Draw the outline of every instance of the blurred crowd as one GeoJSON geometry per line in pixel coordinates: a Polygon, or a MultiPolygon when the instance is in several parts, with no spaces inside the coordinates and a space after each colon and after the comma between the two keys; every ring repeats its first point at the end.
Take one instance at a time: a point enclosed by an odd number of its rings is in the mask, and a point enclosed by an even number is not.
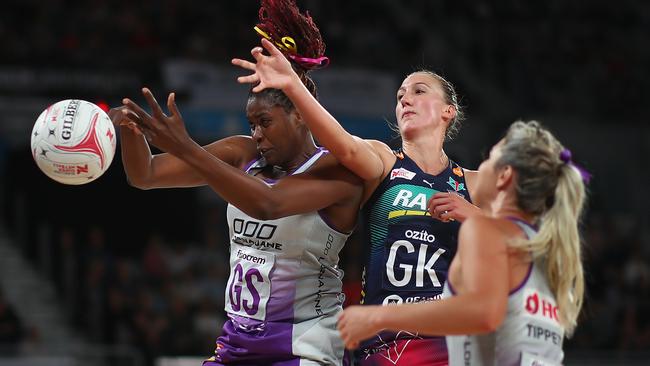
{"type": "MultiPolygon", "coordinates": [[[[650,112],[643,92],[650,82],[650,48],[646,47],[650,26],[650,2],[623,0],[616,2],[600,0],[581,5],[560,0],[537,2],[510,0],[502,2],[474,1],[358,0],[353,7],[342,1],[298,0],[299,5],[310,12],[324,35],[333,67],[375,68],[401,75],[417,67],[430,67],[448,76],[466,96],[471,117],[502,108],[484,87],[489,84],[512,101],[513,115],[524,109],[564,115],[580,114],[595,123],[611,123],[613,118],[631,123],[648,123],[636,117],[650,112]]],[[[51,275],[71,324],[94,342],[133,346],[149,355],[210,355],[223,320],[224,290],[228,275],[226,225],[222,218],[223,205],[197,205],[198,216],[213,217],[206,226],[220,229],[206,230],[195,240],[167,236],[162,225],[151,224],[149,236],[128,242],[111,243],[110,227],[99,222],[84,228],[59,226],[52,232],[53,264],[51,275]]],[[[258,39],[252,29],[257,19],[258,1],[130,1],[12,0],[4,2],[0,17],[0,67],[75,68],[137,73],[145,84],[161,83],[159,65],[163,59],[184,58],[227,64],[233,56],[245,56],[258,39]]],[[[646,350],[650,348],[650,246],[637,215],[594,209],[585,217],[585,258],[588,289],[583,320],[567,349],[646,350]]],[[[359,239],[354,236],[342,255],[348,303],[358,303],[360,284],[359,239]]],[[[15,344],[26,336],[10,305],[0,295],[0,343],[15,344]]]]}
{"type": "Polygon", "coordinates": [[[222,240],[207,239],[201,243],[169,240],[154,231],[143,243],[134,243],[134,254],[117,256],[106,238],[105,227],[93,226],[90,230],[78,233],[68,228],[62,228],[53,244],[59,251],[59,266],[55,278],[63,300],[67,305],[69,320],[93,343],[134,346],[150,358],[159,355],[209,355],[224,320],[223,310],[225,287],[229,272],[227,247],[222,240]]]}
{"type": "MultiPolygon", "coordinates": [[[[607,124],[612,117],[627,118],[634,124],[640,111],[648,112],[648,103],[643,103],[643,88],[650,83],[647,66],[650,62],[650,49],[645,46],[650,28],[650,3],[630,0],[577,2],[557,0],[535,2],[516,0],[493,2],[482,0],[424,1],[358,0],[353,7],[340,0],[321,1],[304,0],[297,3],[309,11],[322,31],[333,67],[375,68],[402,75],[419,67],[430,67],[446,75],[461,86],[461,90],[473,90],[472,84],[490,83],[514,101],[514,108],[557,111],[569,115],[576,112],[607,124]]],[[[227,65],[232,57],[245,57],[258,40],[252,29],[257,20],[259,1],[226,2],[201,0],[188,3],[178,0],[149,1],[101,0],[86,1],[70,0],[11,0],[4,3],[0,18],[0,59],[3,65],[43,68],[74,68],[109,70],[114,73],[135,72],[149,86],[160,82],[159,66],[162,59],[185,58],[227,65]]],[[[491,95],[468,93],[469,105],[476,112],[494,107],[491,95]]]]}

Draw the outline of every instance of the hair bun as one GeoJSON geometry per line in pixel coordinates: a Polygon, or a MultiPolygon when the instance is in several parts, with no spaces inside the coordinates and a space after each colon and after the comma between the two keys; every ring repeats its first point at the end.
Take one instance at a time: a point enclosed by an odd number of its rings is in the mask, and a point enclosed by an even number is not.
{"type": "Polygon", "coordinates": [[[272,42],[293,63],[306,71],[326,67],[329,63],[329,58],[325,56],[325,44],[318,28],[308,12],[301,13],[294,0],[261,0],[259,15],[260,22],[254,28],[258,34],[272,42]]]}

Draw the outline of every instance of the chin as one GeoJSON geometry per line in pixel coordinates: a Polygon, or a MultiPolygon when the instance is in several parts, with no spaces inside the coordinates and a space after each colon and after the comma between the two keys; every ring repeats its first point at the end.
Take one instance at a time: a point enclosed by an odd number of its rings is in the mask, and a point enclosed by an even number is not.
{"type": "Polygon", "coordinates": [[[400,127],[400,135],[405,139],[409,139],[418,136],[424,129],[422,125],[418,125],[415,121],[409,121],[411,120],[404,122],[400,127]]]}

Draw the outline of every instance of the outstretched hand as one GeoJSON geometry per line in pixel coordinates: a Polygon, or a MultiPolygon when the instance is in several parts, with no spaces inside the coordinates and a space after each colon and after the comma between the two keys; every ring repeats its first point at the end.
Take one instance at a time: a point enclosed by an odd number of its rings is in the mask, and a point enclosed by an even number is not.
{"type": "Polygon", "coordinates": [[[152,116],[148,113],[135,102],[127,98],[123,99],[123,103],[126,108],[123,111],[125,118],[136,125],[138,130],[145,135],[148,142],[161,150],[176,156],[180,156],[190,148],[195,143],[188,134],[183,120],[175,102],[175,93],[170,93],[168,97],[167,105],[170,116],[165,114],[153,95],[148,88],[143,88],[142,92],[152,112],[152,116]]]}
{"type": "Polygon", "coordinates": [[[252,62],[236,58],[232,60],[232,64],[254,72],[253,74],[246,76],[241,76],[236,79],[240,83],[258,84],[251,90],[254,92],[259,92],[267,88],[279,89],[284,90],[296,80],[299,82],[299,78],[292,68],[288,59],[269,40],[263,38],[261,41],[262,45],[270,55],[263,55],[263,48],[258,46],[253,48],[251,53],[256,62],[252,62]]]}

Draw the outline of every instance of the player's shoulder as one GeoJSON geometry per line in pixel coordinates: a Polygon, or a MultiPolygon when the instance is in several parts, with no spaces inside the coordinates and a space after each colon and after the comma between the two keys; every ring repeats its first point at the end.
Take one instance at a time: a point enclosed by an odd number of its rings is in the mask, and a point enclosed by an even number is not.
{"type": "Polygon", "coordinates": [[[390,149],[388,145],[384,142],[379,140],[373,139],[361,139],[370,145],[374,148],[379,149],[385,149],[389,151],[390,151],[390,149]]]}
{"type": "Polygon", "coordinates": [[[503,219],[496,218],[489,216],[480,214],[468,217],[462,224],[460,229],[461,234],[469,235],[478,234],[478,235],[494,233],[500,230],[499,228],[502,224],[503,219]]]}
{"type": "Polygon", "coordinates": [[[453,169],[457,169],[460,170],[462,175],[469,186],[473,186],[474,183],[477,178],[478,174],[478,170],[471,170],[458,166],[453,169]]]}
{"type": "Polygon", "coordinates": [[[392,150],[386,143],[379,140],[369,139],[362,140],[369,145],[375,152],[381,155],[393,155],[393,151],[392,150]]]}
{"type": "Polygon", "coordinates": [[[478,250],[481,252],[493,250],[500,250],[507,245],[508,239],[512,236],[507,227],[508,220],[481,215],[476,215],[468,218],[462,223],[459,233],[459,250],[462,251],[472,250],[470,251],[478,250]]]}
{"type": "Polygon", "coordinates": [[[373,150],[381,160],[384,167],[383,175],[381,173],[381,178],[385,177],[394,164],[397,159],[403,159],[403,156],[400,151],[395,151],[390,148],[387,144],[381,141],[377,140],[367,139],[369,140],[364,140],[373,150]]]}

